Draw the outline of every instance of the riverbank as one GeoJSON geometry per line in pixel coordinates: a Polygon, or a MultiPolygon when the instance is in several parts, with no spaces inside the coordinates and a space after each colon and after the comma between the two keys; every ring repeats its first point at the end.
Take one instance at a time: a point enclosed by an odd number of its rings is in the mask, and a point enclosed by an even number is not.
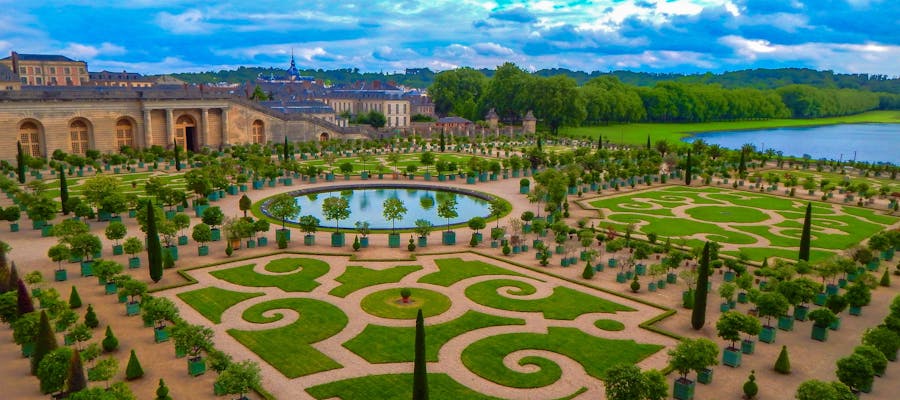
{"type": "Polygon", "coordinates": [[[562,135],[580,137],[589,137],[596,139],[600,136],[614,144],[645,145],[648,134],[654,144],[657,140],[665,140],[672,144],[680,143],[681,139],[695,133],[718,131],[764,129],[771,128],[832,125],[854,123],[900,123],[900,110],[889,111],[875,111],[848,116],[814,119],[780,119],[726,122],[691,123],[646,123],[624,124],[601,126],[591,126],[559,129],[562,135]]]}

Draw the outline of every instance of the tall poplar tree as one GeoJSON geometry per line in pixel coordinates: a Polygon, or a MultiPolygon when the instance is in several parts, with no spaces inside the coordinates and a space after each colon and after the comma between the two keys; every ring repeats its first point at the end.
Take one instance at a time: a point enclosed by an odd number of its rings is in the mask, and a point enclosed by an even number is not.
{"type": "Polygon", "coordinates": [[[72,355],[68,369],[68,377],[66,383],[66,392],[69,394],[81,391],[87,388],[87,383],[82,362],[79,351],[74,351],[72,355]]]}
{"type": "Polygon", "coordinates": [[[646,149],[649,150],[651,149],[651,140],[649,135],[648,134],[646,141],[646,149]]]}
{"type": "Polygon", "coordinates": [[[710,271],[710,243],[706,242],[703,249],[698,272],[697,286],[691,319],[691,323],[694,330],[701,330],[705,324],[707,298],[708,292],[708,286],[710,271]]]}
{"type": "Polygon", "coordinates": [[[68,215],[70,211],[67,206],[69,198],[69,193],[65,174],[65,170],[63,166],[59,166],[59,171],[60,200],[61,202],[63,215],[68,215]]]}
{"type": "Polygon", "coordinates": [[[745,176],[746,172],[746,165],[745,156],[746,152],[742,149],[740,155],[739,164],[738,169],[739,175],[742,179],[745,176]]]}
{"type": "Polygon", "coordinates": [[[26,179],[25,174],[25,155],[20,141],[17,141],[17,157],[16,155],[17,167],[18,181],[24,185],[26,179]]]}
{"type": "Polygon", "coordinates": [[[424,318],[420,308],[417,314],[416,322],[414,366],[413,387],[413,400],[428,400],[429,396],[427,381],[427,369],[426,364],[424,318]]]}
{"type": "Polygon", "coordinates": [[[36,338],[34,351],[31,357],[31,371],[32,375],[36,375],[39,364],[45,356],[57,348],[58,345],[54,331],[50,324],[46,311],[42,310],[36,338]]]}
{"type": "Polygon", "coordinates": [[[799,260],[809,261],[811,241],[811,203],[808,203],[807,206],[802,231],[799,248],[799,260]]]}
{"type": "Polygon", "coordinates": [[[686,166],[685,181],[685,185],[689,186],[691,184],[692,174],[692,165],[691,154],[690,150],[688,150],[687,155],[686,166]]]}
{"type": "Polygon", "coordinates": [[[445,152],[445,146],[446,146],[444,129],[442,128],[441,133],[440,131],[439,142],[440,150],[441,152],[445,152]]]}
{"type": "Polygon", "coordinates": [[[287,136],[284,137],[283,150],[283,158],[286,162],[289,158],[289,153],[288,140],[287,136]]]}
{"type": "Polygon", "coordinates": [[[150,279],[155,283],[161,280],[163,272],[162,262],[161,247],[156,221],[155,212],[152,201],[148,200],[146,204],[148,209],[147,214],[147,249],[150,279]]]}

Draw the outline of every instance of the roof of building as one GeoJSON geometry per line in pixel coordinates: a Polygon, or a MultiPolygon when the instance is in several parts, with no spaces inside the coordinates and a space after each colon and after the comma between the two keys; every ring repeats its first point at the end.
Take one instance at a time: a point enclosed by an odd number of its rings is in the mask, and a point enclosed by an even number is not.
{"type": "Polygon", "coordinates": [[[490,109],[485,117],[486,120],[497,119],[499,119],[499,117],[496,112],[494,108],[490,108],[490,109]]]}
{"type": "Polygon", "coordinates": [[[537,120],[533,114],[531,110],[529,110],[524,118],[525,121],[535,121],[537,120]]]}
{"type": "Polygon", "coordinates": [[[0,64],[0,82],[6,82],[19,81],[19,77],[9,68],[2,64],[0,64]]]}
{"type": "Polygon", "coordinates": [[[301,101],[263,101],[258,103],[261,105],[267,107],[286,113],[296,113],[321,114],[334,113],[333,108],[322,102],[310,100],[305,100],[301,101]]]}
{"type": "Polygon", "coordinates": [[[451,117],[446,117],[440,118],[437,122],[442,124],[449,123],[461,123],[468,124],[472,123],[472,122],[464,118],[459,117],[455,116],[449,116],[451,117]]]}
{"type": "Polygon", "coordinates": [[[138,73],[129,73],[125,71],[119,72],[112,72],[104,70],[99,72],[89,72],[89,79],[92,81],[106,81],[110,80],[121,81],[151,81],[151,79],[145,77],[138,73]]]}
{"type": "MultiPolygon", "coordinates": [[[[17,56],[20,61],[44,61],[67,62],[77,62],[77,61],[62,55],[35,54],[27,54],[17,53],[17,56]]],[[[0,60],[7,60],[11,59],[11,55],[7,57],[0,60]]]]}

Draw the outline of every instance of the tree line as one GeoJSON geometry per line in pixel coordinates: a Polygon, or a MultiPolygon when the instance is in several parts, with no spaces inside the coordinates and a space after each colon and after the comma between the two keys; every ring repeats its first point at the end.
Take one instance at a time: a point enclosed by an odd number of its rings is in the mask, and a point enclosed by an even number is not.
{"type": "Polygon", "coordinates": [[[878,93],[855,89],[819,88],[814,86],[794,84],[774,89],[761,89],[749,87],[728,88],[718,84],[689,83],[668,80],[658,82],[649,87],[630,85],[611,75],[597,76],[580,85],[571,76],[560,74],[546,77],[526,72],[512,63],[505,63],[496,69],[490,78],[481,71],[470,68],[461,68],[438,73],[428,90],[438,115],[456,115],[472,120],[482,120],[489,110],[494,109],[503,123],[518,123],[529,109],[553,133],[561,126],[567,126],[646,121],[653,122],[697,122],[781,118],[812,118],[853,114],[881,108],[896,108],[900,103],[900,94],[878,93]]]}

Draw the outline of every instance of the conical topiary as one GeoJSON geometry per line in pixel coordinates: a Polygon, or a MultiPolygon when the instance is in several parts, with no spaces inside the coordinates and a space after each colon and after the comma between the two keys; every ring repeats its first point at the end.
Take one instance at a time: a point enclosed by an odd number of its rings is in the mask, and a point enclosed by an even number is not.
{"type": "Polygon", "coordinates": [[[782,374],[791,374],[791,367],[789,358],[786,346],[783,346],[774,367],[775,371],[782,374]]]}
{"type": "Polygon", "coordinates": [[[130,355],[128,363],[126,369],[126,380],[132,380],[140,378],[145,374],[136,355],[134,349],[132,349],[130,355]]]}
{"type": "Polygon", "coordinates": [[[31,357],[31,371],[32,375],[36,374],[39,365],[43,358],[52,351],[56,349],[58,345],[53,329],[50,324],[49,319],[45,311],[42,310],[36,338],[35,347],[31,357]]]}
{"type": "Polygon", "coordinates": [[[17,307],[16,311],[18,316],[21,316],[34,311],[34,305],[32,299],[29,294],[25,286],[24,282],[20,279],[18,279],[17,284],[17,307]]]}
{"type": "Polygon", "coordinates": [[[117,350],[119,346],[118,340],[113,333],[109,324],[106,329],[105,336],[101,343],[104,352],[111,352],[117,350]]]}
{"type": "Polygon", "coordinates": [[[15,262],[12,262],[9,271],[9,275],[8,275],[6,284],[10,291],[11,290],[17,287],[17,284],[20,278],[18,274],[15,262]]]}
{"type": "Polygon", "coordinates": [[[162,377],[159,381],[158,387],[156,391],[156,396],[155,400],[173,400],[168,394],[170,389],[166,385],[162,377]]]}
{"type": "Polygon", "coordinates": [[[79,351],[73,351],[68,370],[68,377],[66,382],[67,392],[71,394],[83,390],[87,387],[87,383],[79,351]]]}
{"type": "Polygon", "coordinates": [[[86,313],[84,317],[85,325],[92,329],[93,329],[99,326],[99,321],[93,307],[89,303],[86,313]]]}
{"type": "Polygon", "coordinates": [[[82,301],[78,292],[76,286],[72,285],[69,300],[69,307],[72,309],[76,309],[82,307],[82,301]]]}
{"type": "Polygon", "coordinates": [[[888,269],[885,269],[880,281],[880,286],[887,287],[891,286],[890,277],[888,271],[888,269]]]}
{"type": "Polygon", "coordinates": [[[591,265],[590,262],[587,262],[582,274],[583,279],[591,279],[594,277],[595,273],[594,269],[591,265]]]}
{"type": "Polygon", "coordinates": [[[758,385],[755,381],[755,371],[751,369],[751,373],[747,381],[743,385],[743,391],[746,399],[754,399],[758,393],[758,385]]]}

